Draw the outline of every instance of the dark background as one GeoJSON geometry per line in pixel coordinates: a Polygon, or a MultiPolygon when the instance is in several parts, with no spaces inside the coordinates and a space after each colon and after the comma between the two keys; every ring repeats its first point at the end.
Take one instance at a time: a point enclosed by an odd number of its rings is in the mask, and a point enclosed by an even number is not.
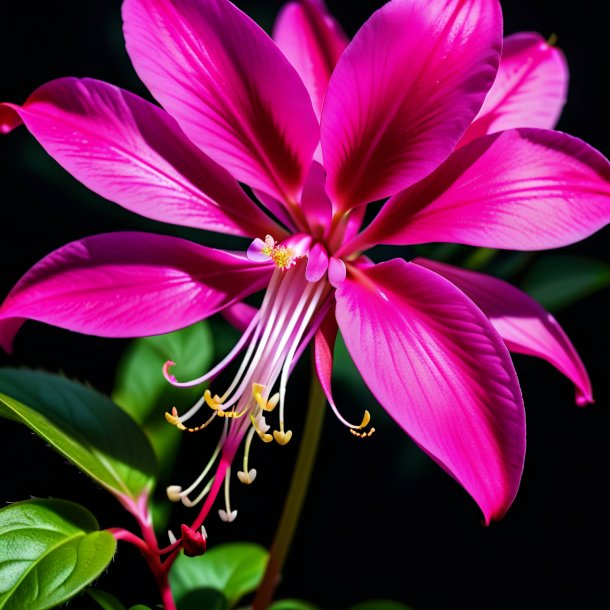
{"type": "MultiPolygon", "coordinates": [[[[373,412],[378,433],[365,443],[353,438],[330,416],[327,421],[311,489],[278,596],[308,599],[328,610],[339,610],[367,598],[388,596],[418,608],[518,609],[607,607],[608,591],[609,502],[607,498],[610,424],[610,291],[605,290],[561,312],[558,317],[579,350],[591,374],[597,403],[585,409],[574,407],[572,385],[547,364],[523,357],[514,358],[525,398],[528,423],[528,451],[521,491],[504,521],[484,528],[476,505],[458,485],[416,449],[377,407],[373,412]]],[[[0,140],[0,295],[5,295],[17,279],[42,256],[71,240],[106,231],[140,229],[199,236],[143,220],[91,194],[45,156],[24,128],[0,140]]],[[[53,78],[68,75],[97,77],[147,96],[130,65],[122,41],[119,0],[64,2],[3,0],[0,15],[0,100],[22,102],[36,87],[53,78]]],[[[592,0],[543,2],[504,1],[505,33],[534,29],[547,37],[555,33],[572,69],[569,100],[558,128],[584,139],[608,155],[610,146],[608,121],[610,60],[607,25],[592,0]]],[[[0,422],[0,502],[51,496],[77,500],[94,512],[103,527],[132,525],[113,499],[70,466],[24,428],[10,422],[0,422]]],[[[14,356],[0,355],[1,365],[25,365],[68,374],[107,392],[111,391],[116,363],[128,342],[85,337],[29,322],[17,338],[14,356]]],[[[255,449],[259,478],[252,488],[235,487],[234,504],[241,514],[230,527],[214,517],[209,524],[210,544],[241,539],[270,544],[298,443],[255,449]]],[[[122,543],[115,561],[99,580],[98,587],[115,593],[125,604],[157,602],[154,585],[137,553],[122,543]]],[[[327,2],[351,36],[380,2],[345,3],[327,2]]],[[[297,440],[308,377],[307,361],[298,366],[289,390],[291,416],[297,440]]],[[[215,438],[201,436],[183,446],[180,482],[188,480],[215,438]]],[[[610,260],[608,227],[590,239],[563,251],[610,260]]],[[[281,3],[269,1],[237,2],[268,29],[281,3]]],[[[347,411],[361,408],[370,398],[337,383],[337,398],[347,411]]],[[[85,607],[84,600],[76,600],[70,607],[85,607]]]]}

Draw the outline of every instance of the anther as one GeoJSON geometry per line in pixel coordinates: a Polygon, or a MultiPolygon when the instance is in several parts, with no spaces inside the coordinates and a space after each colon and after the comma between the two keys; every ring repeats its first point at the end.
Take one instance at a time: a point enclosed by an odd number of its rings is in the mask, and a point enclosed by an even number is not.
{"type": "Polygon", "coordinates": [[[206,389],[204,393],[204,398],[209,407],[215,410],[221,409],[222,403],[221,398],[217,395],[211,396],[211,393],[209,389],[206,389]]]}
{"type": "Polygon", "coordinates": [[[250,485],[249,484],[253,483],[256,477],[257,473],[256,469],[253,468],[246,472],[242,471],[237,471],[237,477],[241,483],[250,485]]]}
{"type": "Polygon", "coordinates": [[[371,436],[375,432],[375,428],[371,428],[368,432],[358,432],[354,429],[350,429],[350,433],[357,437],[362,438],[367,438],[371,436]]]}
{"type": "Polygon", "coordinates": [[[218,513],[220,517],[223,522],[229,522],[227,523],[233,522],[236,518],[237,514],[237,510],[234,510],[230,512],[228,512],[222,509],[218,509],[218,513]]]}
{"type": "Polygon", "coordinates": [[[251,422],[255,429],[258,435],[263,442],[268,443],[272,441],[273,440],[273,436],[267,433],[258,427],[253,415],[251,414],[250,416],[251,422]]]}
{"type": "Polygon", "coordinates": [[[166,492],[168,499],[172,502],[179,502],[182,498],[182,487],[177,485],[171,485],[166,488],[166,492]]]}
{"type": "Polygon", "coordinates": [[[172,407],[171,414],[165,411],[165,418],[167,422],[175,426],[180,430],[186,430],[186,426],[181,423],[176,407],[172,407]]]}
{"type": "Polygon", "coordinates": [[[274,430],[273,434],[273,438],[275,439],[277,443],[281,445],[285,445],[291,440],[292,436],[292,431],[290,430],[286,432],[282,429],[280,430],[274,430]]]}

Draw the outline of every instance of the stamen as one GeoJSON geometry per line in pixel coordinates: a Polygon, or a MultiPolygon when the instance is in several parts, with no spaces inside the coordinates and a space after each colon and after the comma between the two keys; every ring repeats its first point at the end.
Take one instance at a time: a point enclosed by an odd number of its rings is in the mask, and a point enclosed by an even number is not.
{"type": "Polygon", "coordinates": [[[368,432],[358,432],[354,429],[350,429],[350,433],[355,436],[361,438],[367,438],[371,436],[375,432],[375,428],[371,428],[368,432]]]}
{"type": "Polygon", "coordinates": [[[287,269],[296,263],[297,258],[294,252],[291,248],[277,244],[271,235],[267,235],[265,238],[265,244],[261,249],[261,253],[271,258],[277,268],[284,270],[287,269]]]}
{"type": "Polygon", "coordinates": [[[177,542],[177,540],[174,534],[173,534],[172,530],[168,530],[168,538],[170,542],[170,544],[173,544],[177,542]]]}
{"type": "MultiPolygon", "coordinates": [[[[193,380],[185,382],[178,382],[175,377],[168,370],[177,364],[171,360],[166,361],[162,367],[163,375],[168,382],[177,387],[191,387],[203,383],[221,372],[236,356],[241,350],[248,339],[257,326],[260,318],[260,310],[255,315],[240,339],[234,347],[222,361],[212,369],[202,376],[193,380]]],[[[272,287],[272,283],[270,283],[269,292],[272,287]]]]}
{"type": "Polygon", "coordinates": [[[308,323],[312,316],[323,292],[325,288],[324,282],[319,282],[309,304],[296,334],[293,339],[293,343],[287,355],[283,365],[280,383],[279,399],[280,411],[279,416],[280,430],[272,432],[274,437],[279,444],[284,445],[288,443],[292,437],[292,431],[284,432],[284,408],[286,389],[287,383],[292,361],[302,336],[308,323]]]}
{"type": "Polygon", "coordinates": [[[244,455],[243,460],[243,471],[238,471],[237,476],[240,481],[245,484],[251,484],[255,480],[257,473],[256,469],[248,469],[248,465],[249,455],[251,445],[254,434],[258,431],[254,427],[249,430],[245,443],[244,455]]]}
{"type": "Polygon", "coordinates": [[[262,396],[267,386],[257,383],[252,383],[252,395],[260,409],[265,411],[270,412],[276,407],[279,401],[279,393],[274,394],[268,401],[262,396]]]}
{"type": "Polygon", "coordinates": [[[230,504],[230,473],[231,469],[229,466],[226,471],[225,477],[224,494],[225,504],[226,510],[219,509],[218,513],[222,521],[227,522],[233,522],[237,515],[237,510],[231,511],[230,504]]]}
{"type": "Polygon", "coordinates": [[[263,441],[263,442],[268,443],[272,441],[273,440],[273,436],[263,431],[258,427],[254,417],[251,413],[250,417],[252,424],[258,435],[263,441]]]}
{"type": "Polygon", "coordinates": [[[199,503],[209,492],[213,484],[214,479],[212,478],[195,499],[196,500],[191,500],[184,494],[181,499],[183,505],[189,508],[193,507],[199,503]]]}
{"type": "Polygon", "coordinates": [[[200,474],[192,484],[188,488],[184,490],[178,485],[170,485],[166,490],[167,496],[170,501],[175,502],[181,501],[187,506],[193,506],[199,502],[207,493],[211,487],[213,479],[207,485],[195,501],[189,501],[188,496],[204,479],[210,471],[219,455],[228,433],[228,421],[225,420],[224,428],[218,443],[210,459],[200,474]]]}

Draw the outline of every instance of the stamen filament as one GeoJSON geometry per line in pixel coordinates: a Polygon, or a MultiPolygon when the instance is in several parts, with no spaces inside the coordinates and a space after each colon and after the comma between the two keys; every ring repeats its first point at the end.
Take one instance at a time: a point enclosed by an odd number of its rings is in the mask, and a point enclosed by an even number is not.
{"type": "Polygon", "coordinates": [[[176,387],[190,387],[201,384],[218,374],[232,361],[241,350],[248,339],[258,324],[260,316],[260,310],[255,315],[240,339],[234,347],[225,358],[212,369],[200,377],[190,381],[182,382],[178,382],[174,376],[169,373],[169,369],[176,364],[169,359],[163,366],[163,375],[167,381],[176,387]]]}

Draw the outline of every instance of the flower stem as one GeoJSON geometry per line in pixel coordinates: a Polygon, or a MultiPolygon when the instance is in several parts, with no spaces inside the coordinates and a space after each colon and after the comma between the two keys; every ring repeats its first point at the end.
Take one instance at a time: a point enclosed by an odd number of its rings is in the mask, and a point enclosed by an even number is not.
{"type": "Polygon", "coordinates": [[[265,573],[252,605],[252,610],[266,610],[272,601],[280,572],[283,566],[295,533],[296,528],[310,480],[319,442],[325,409],[326,398],[313,368],[310,389],[309,402],[304,432],[290,486],[276,533],[270,549],[270,553],[265,573]]]}

